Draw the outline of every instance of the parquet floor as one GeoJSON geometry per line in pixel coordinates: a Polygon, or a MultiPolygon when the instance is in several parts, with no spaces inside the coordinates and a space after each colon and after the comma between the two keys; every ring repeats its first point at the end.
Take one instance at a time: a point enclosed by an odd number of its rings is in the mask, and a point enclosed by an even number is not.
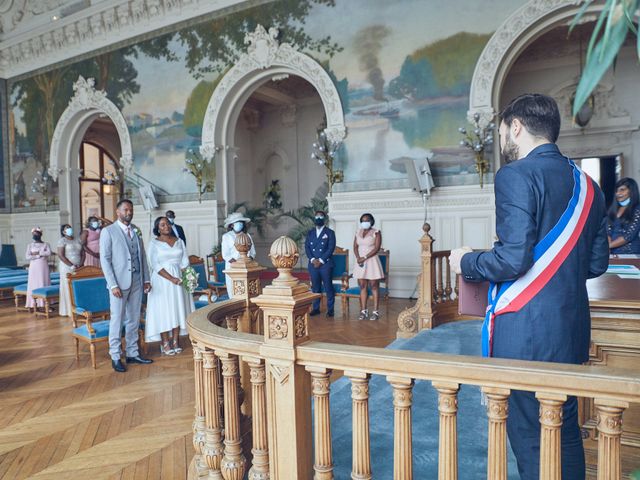
{"type": "MultiPolygon", "coordinates": [[[[160,357],[156,344],[151,344],[149,356],[156,362],[151,365],[132,365],[125,374],[117,374],[111,368],[105,343],[97,347],[98,369],[92,369],[87,346],[82,347],[80,360],[76,362],[69,319],[56,317],[46,320],[24,312],[16,313],[11,303],[0,302],[0,479],[14,480],[30,478],[42,480],[117,479],[184,480],[193,452],[191,441],[194,401],[193,365],[190,347],[177,357],[160,357]]],[[[310,331],[313,339],[327,341],[383,347],[395,339],[396,319],[399,312],[412,303],[407,300],[392,300],[378,322],[357,321],[358,303],[352,299],[350,318],[343,316],[338,301],[336,305],[336,317],[327,320],[324,315],[312,317],[310,331]]],[[[185,338],[182,346],[189,347],[185,338]]]]}

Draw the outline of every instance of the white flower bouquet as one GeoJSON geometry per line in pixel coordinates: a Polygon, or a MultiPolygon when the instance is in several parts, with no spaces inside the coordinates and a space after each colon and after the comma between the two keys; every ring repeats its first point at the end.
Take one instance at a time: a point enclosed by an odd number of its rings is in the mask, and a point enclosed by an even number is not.
{"type": "Polygon", "coordinates": [[[191,294],[195,291],[198,285],[199,274],[198,274],[193,267],[189,266],[182,271],[182,285],[185,289],[185,290],[191,294]]]}

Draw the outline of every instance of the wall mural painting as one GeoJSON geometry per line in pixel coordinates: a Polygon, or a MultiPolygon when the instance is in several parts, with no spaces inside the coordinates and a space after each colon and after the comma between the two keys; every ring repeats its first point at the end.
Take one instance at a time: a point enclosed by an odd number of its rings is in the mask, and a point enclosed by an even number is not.
{"type": "Polygon", "coordinates": [[[6,85],[4,80],[0,80],[0,209],[6,208],[8,203],[8,199],[5,192],[5,151],[4,149],[5,141],[4,137],[5,133],[4,117],[5,119],[5,103],[6,93],[5,89],[6,85]]]}
{"type": "MultiPolygon", "coordinates": [[[[55,125],[73,93],[72,86],[78,75],[96,78],[96,88],[106,90],[109,98],[123,111],[131,136],[134,160],[134,175],[126,180],[130,186],[145,180],[154,184],[161,193],[176,195],[196,192],[195,183],[189,174],[181,174],[186,156],[200,144],[202,124],[208,100],[220,79],[245,49],[244,35],[258,24],[280,29],[280,42],[287,42],[321,62],[335,82],[343,102],[349,134],[341,150],[337,168],[344,168],[345,189],[387,188],[406,184],[406,171],[392,160],[403,157],[424,159],[429,149],[435,153],[431,166],[438,185],[479,183],[471,154],[459,146],[458,126],[465,125],[469,87],[475,64],[490,35],[508,15],[524,1],[488,0],[480,4],[471,0],[454,0],[436,8],[421,0],[388,1],[384,0],[284,0],[253,7],[222,18],[210,19],[178,31],[15,82],[10,83],[9,137],[12,162],[11,175],[14,206],[23,207],[42,203],[42,196],[30,189],[33,179],[48,166],[48,149],[55,125]]],[[[56,185],[51,185],[50,196],[56,197],[56,185]]],[[[210,181],[216,175],[213,170],[207,174],[210,181]]]]}

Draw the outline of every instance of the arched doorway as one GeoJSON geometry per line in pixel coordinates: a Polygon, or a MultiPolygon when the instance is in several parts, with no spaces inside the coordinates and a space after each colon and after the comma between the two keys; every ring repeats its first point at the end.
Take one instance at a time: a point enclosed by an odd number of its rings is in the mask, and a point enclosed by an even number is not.
{"type": "Polygon", "coordinates": [[[121,177],[130,172],[132,165],[132,151],[128,129],[122,113],[106,96],[105,91],[95,91],[93,78],[86,80],[81,75],[73,86],[75,93],[57,123],[51,143],[49,174],[59,181],[60,201],[60,221],[70,223],[76,228],[81,226],[82,219],[81,196],[81,183],[78,179],[85,173],[81,171],[79,155],[83,141],[88,140],[104,149],[113,160],[121,177]]]}
{"type": "Polygon", "coordinates": [[[81,145],[79,156],[80,175],[79,179],[80,209],[80,221],[83,226],[90,216],[94,216],[111,220],[115,219],[115,211],[117,203],[121,195],[123,181],[118,163],[106,149],[99,145],[85,140],[81,145]]]}
{"type": "Polygon", "coordinates": [[[227,72],[214,91],[208,104],[203,124],[201,153],[206,159],[216,161],[218,201],[226,211],[229,204],[238,200],[235,190],[235,161],[238,156],[236,141],[236,127],[243,108],[247,101],[257,89],[270,81],[279,81],[295,75],[310,84],[320,97],[327,123],[325,131],[326,136],[336,142],[341,142],[346,135],[346,130],[341,101],[334,84],[325,70],[311,57],[295,50],[288,43],[279,43],[277,39],[278,33],[277,29],[272,28],[268,31],[259,24],[254,32],[246,35],[245,43],[249,45],[246,52],[231,70],[227,72]]]}

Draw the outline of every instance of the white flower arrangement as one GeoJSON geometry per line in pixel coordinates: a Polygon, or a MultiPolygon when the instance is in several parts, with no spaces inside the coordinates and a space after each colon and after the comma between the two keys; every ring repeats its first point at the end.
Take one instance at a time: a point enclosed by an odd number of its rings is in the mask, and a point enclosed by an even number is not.
{"type": "Polygon", "coordinates": [[[193,267],[189,266],[182,271],[182,285],[188,293],[192,294],[196,289],[198,285],[199,274],[195,271],[193,267]]]}
{"type": "Polygon", "coordinates": [[[142,233],[140,229],[136,226],[135,225],[131,227],[133,231],[141,240],[142,238],[142,233]]]}

